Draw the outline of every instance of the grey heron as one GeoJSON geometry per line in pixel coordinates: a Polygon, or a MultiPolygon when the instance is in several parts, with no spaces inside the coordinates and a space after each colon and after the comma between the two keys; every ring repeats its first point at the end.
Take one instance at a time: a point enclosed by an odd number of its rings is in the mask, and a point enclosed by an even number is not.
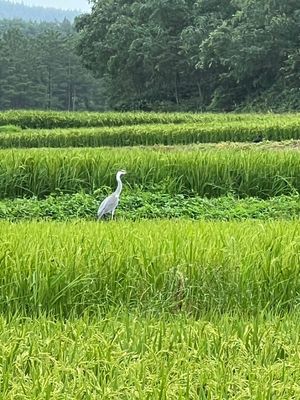
{"type": "Polygon", "coordinates": [[[121,179],[122,176],[126,174],[126,170],[119,170],[116,175],[117,185],[117,189],[110,195],[103,200],[99,207],[97,214],[97,218],[101,220],[102,216],[108,213],[111,213],[111,217],[113,220],[115,210],[118,205],[119,201],[119,199],[122,189],[123,185],[121,179]]]}

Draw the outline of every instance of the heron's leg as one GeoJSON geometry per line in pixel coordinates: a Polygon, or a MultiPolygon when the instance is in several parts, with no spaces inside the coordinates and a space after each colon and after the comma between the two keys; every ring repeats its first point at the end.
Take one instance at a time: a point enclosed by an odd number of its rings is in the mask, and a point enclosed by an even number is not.
{"type": "Polygon", "coordinates": [[[113,221],[114,215],[115,210],[113,210],[111,214],[111,218],[113,221]]]}

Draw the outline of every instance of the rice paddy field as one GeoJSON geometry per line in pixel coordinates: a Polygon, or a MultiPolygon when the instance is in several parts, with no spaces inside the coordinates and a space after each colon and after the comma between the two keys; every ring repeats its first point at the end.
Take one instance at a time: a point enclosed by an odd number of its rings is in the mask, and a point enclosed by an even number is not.
{"type": "Polygon", "coordinates": [[[287,400],[300,398],[300,194],[300,114],[76,113],[9,111],[0,114],[0,399],[158,399],[230,399],[287,400]],[[116,187],[115,173],[124,167],[128,171],[115,220],[96,220],[97,205],[116,187]]]}

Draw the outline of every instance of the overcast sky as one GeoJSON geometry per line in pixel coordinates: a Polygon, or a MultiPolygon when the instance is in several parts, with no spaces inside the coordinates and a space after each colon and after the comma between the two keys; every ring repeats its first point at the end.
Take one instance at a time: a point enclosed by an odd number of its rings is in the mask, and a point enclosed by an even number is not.
{"type": "Polygon", "coordinates": [[[79,9],[84,11],[88,11],[89,9],[89,5],[88,0],[13,0],[13,2],[24,3],[24,4],[41,6],[48,7],[52,7],[64,9],[79,9]]]}

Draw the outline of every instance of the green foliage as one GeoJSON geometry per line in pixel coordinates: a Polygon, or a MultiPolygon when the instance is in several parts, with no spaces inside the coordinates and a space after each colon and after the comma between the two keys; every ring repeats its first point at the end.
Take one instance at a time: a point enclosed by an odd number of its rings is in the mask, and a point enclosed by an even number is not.
{"type": "MultiPolygon", "coordinates": [[[[258,116],[249,117],[245,115],[226,117],[222,122],[221,116],[189,114],[184,115],[170,114],[127,114],[122,115],[116,114],[91,115],[83,113],[83,117],[80,121],[78,115],[64,117],[60,114],[48,114],[36,116],[29,121],[28,125],[39,124],[37,116],[41,116],[41,122],[49,125],[56,124],[63,125],[80,123],[106,125],[100,128],[74,129],[30,130],[13,133],[10,129],[0,128],[4,133],[0,135],[0,147],[4,148],[17,147],[83,147],[156,145],[154,144],[168,145],[202,143],[215,143],[228,141],[237,142],[272,140],[300,139],[300,114],[263,117],[258,116]],[[134,122],[143,122],[143,125],[125,125],[134,122]],[[161,119],[162,123],[151,124],[156,119],[161,119]],[[194,121],[190,123],[179,123],[185,120],[194,121]],[[177,123],[167,123],[168,119],[177,123]],[[113,126],[123,122],[122,126],[113,126]]],[[[26,124],[25,118],[17,115],[15,120],[22,124],[26,124]]],[[[7,114],[1,115],[5,118],[7,114]]]]}
{"type": "Polygon", "coordinates": [[[126,310],[157,311],[174,311],[180,307],[181,311],[197,316],[203,313],[225,313],[229,312],[258,313],[262,309],[280,313],[298,306],[300,286],[300,234],[298,221],[264,222],[197,222],[177,221],[107,222],[84,222],[76,221],[67,223],[39,222],[18,223],[0,222],[0,233],[3,240],[0,245],[0,255],[2,262],[0,273],[1,288],[0,297],[0,312],[26,316],[51,315],[62,318],[87,312],[107,312],[119,306],[126,310]]]}
{"type": "MultiPolygon", "coordinates": [[[[262,143],[227,143],[181,146],[63,149],[56,148],[0,150],[0,287],[0,334],[1,394],[6,399],[100,399],[110,398],[123,399],[208,399],[275,398],[287,400],[297,397],[299,376],[298,343],[300,276],[300,175],[299,141],[262,143]],[[128,170],[115,220],[95,220],[98,204],[116,186],[115,173],[120,167],[128,170]]],[[[0,143],[4,146],[92,146],[107,144],[112,146],[207,142],[295,138],[299,137],[299,115],[104,113],[11,112],[0,113],[0,143]]],[[[218,1],[198,2],[198,7],[215,7],[218,1]]],[[[176,1],[176,13],[184,1],[176,1]]],[[[159,16],[164,15],[165,9],[158,6],[159,16]]]]}
{"type": "MultiPolygon", "coordinates": [[[[199,197],[189,197],[178,194],[171,195],[163,192],[146,192],[142,190],[125,190],[116,214],[118,220],[129,219],[136,220],[140,219],[173,218],[189,218],[196,219],[217,220],[272,219],[295,219],[300,217],[300,200],[299,195],[291,196],[279,196],[264,200],[257,198],[238,199],[231,196],[210,199],[199,197]]],[[[32,198],[25,199],[4,200],[0,202],[0,219],[8,219],[12,221],[39,219],[67,220],[80,218],[84,219],[95,220],[99,202],[109,194],[107,190],[98,190],[93,194],[79,193],[62,195],[56,194],[51,195],[44,199],[32,198]]]]}
{"type": "Polygon", "coordinates": [[[20,20],[0,20],[0,110],[13,109],[47,109],[70,110],[92,110],[104,108],[103,95],[103,88],[101,82],[95,80],[87,70],[83,68],[75,51],[77,36],[70,22],[65,20],[61,23],[44,23],[24,22],[20,20]]]}
{"type": "Polygon", "coordinates": [[[0,132],[1,134],[6,133],[10,133],[8,134],[19,132],[21,132],[22,129],[18,126],[14,125],[0,125],[0,132]]]}
{"type": "Polygon", "coordinates": [[[146,0],[135,2],[117,0],[113,2],[93,1],[92,12],[76,19],[76,27],[80,34],[78,48],[85,66],[106,81],[107,95],[110,106],[116,109],[129,110],[135,108],[147,110],[167,109],[172,110],[219,110],[227,111],[245,107],[259,99],[263,106],[264,93],[268,94],[268,101],[266,105],[269,109],[290,110],[299,110],[299,74],[300,17],[298,0],[243,0],[239,1],[221,0],[207,1],[175,0],[146,0]]]}
{"type": "Polygon", "coordinates": [[[168,193],[193,193],[201,196],[216,197],[232,193],[238,196],[255,196],[265,198],[283,194],[290,194],[300,190],[300,153],[293,151],[252,150],[235,148],[231,149],[215,149],[200,151],[196,148],[189,148],[185,151],[175,148],[157,148],[140,148],[67,149],[50,149],[0,150],[0,198],[22,196],[45,196],[58,190],[67,193],[75,193],[81,190],[90,193],[96,189],[105,186],[115,187],[115,174],[117,170],[124,168],[129,172],[124,183],[132,186],[136,185],[150,190],[157,185],[168,193]]]}
{"type": "Polygon", "coordinates": [[[162,315],[158,317],[130,315],[120,311],[93,319],[84,318],[66,321],[59,321],[42,317],[36,320],[19,318],[12,320],[1,317],[0,356],[3,360],[4,377],[1,388],[6,400],[18,399],[20,392],[23,400],[61,399],[70,400],[86,398],[90,400],[107,399],[175,399],[179,400],[218,399],[248,399],[265,400],[271,398],[285,400],[297,398],[299,392],[298,383],[300,379],[298,354],[299,318],[297,314],[277,316],[267,315],[254,317],[205,315],[199,320],[181,316],[173,317],[162,315]]]}
{"type": "Polygon", "coordinates": [[[0,126],[3,125],[13,124],[25,128],[37,129],[42,128],[50,129],[59,128],[99,127],[106,126],[106,127],[148,124],[169,124],[192,123],[198,122],[205,123],[222,123],[238,121],[248,123],[261,122],[272,123],[296,122],[300,119],[298,114],[286,114],[282,115],[272,114],[241,114],[185,113],[166,113],[162,112],[158,113],[134,112],[104,112],[100,113],[90,112],[73,112],[41,111],[9,110],[11,111],[0,112],[0,126]]]}
{"type": "MultiPolygon", "coordinates": [[[[0,109],[12,109],[101,110],[187,111],[194,110],[220,111],[243,110],[274,110],[278,111],[299,110],[300,60],[299,56],[300,38],[299,31],[300,21],[298,0],[243,0],[239,1],[221,0],[208,1],[176,0],[145,0],[138,2],[118,0],[102,2],[95,0],[90,14],[84,14],[76,19],[76,31],[68,20],[50,23],[0,19],[0,109]]],[[[1,1],[0,18],[7,7],[24,9],[22,16],[26,20],[29,7],[1,1]]]]}

